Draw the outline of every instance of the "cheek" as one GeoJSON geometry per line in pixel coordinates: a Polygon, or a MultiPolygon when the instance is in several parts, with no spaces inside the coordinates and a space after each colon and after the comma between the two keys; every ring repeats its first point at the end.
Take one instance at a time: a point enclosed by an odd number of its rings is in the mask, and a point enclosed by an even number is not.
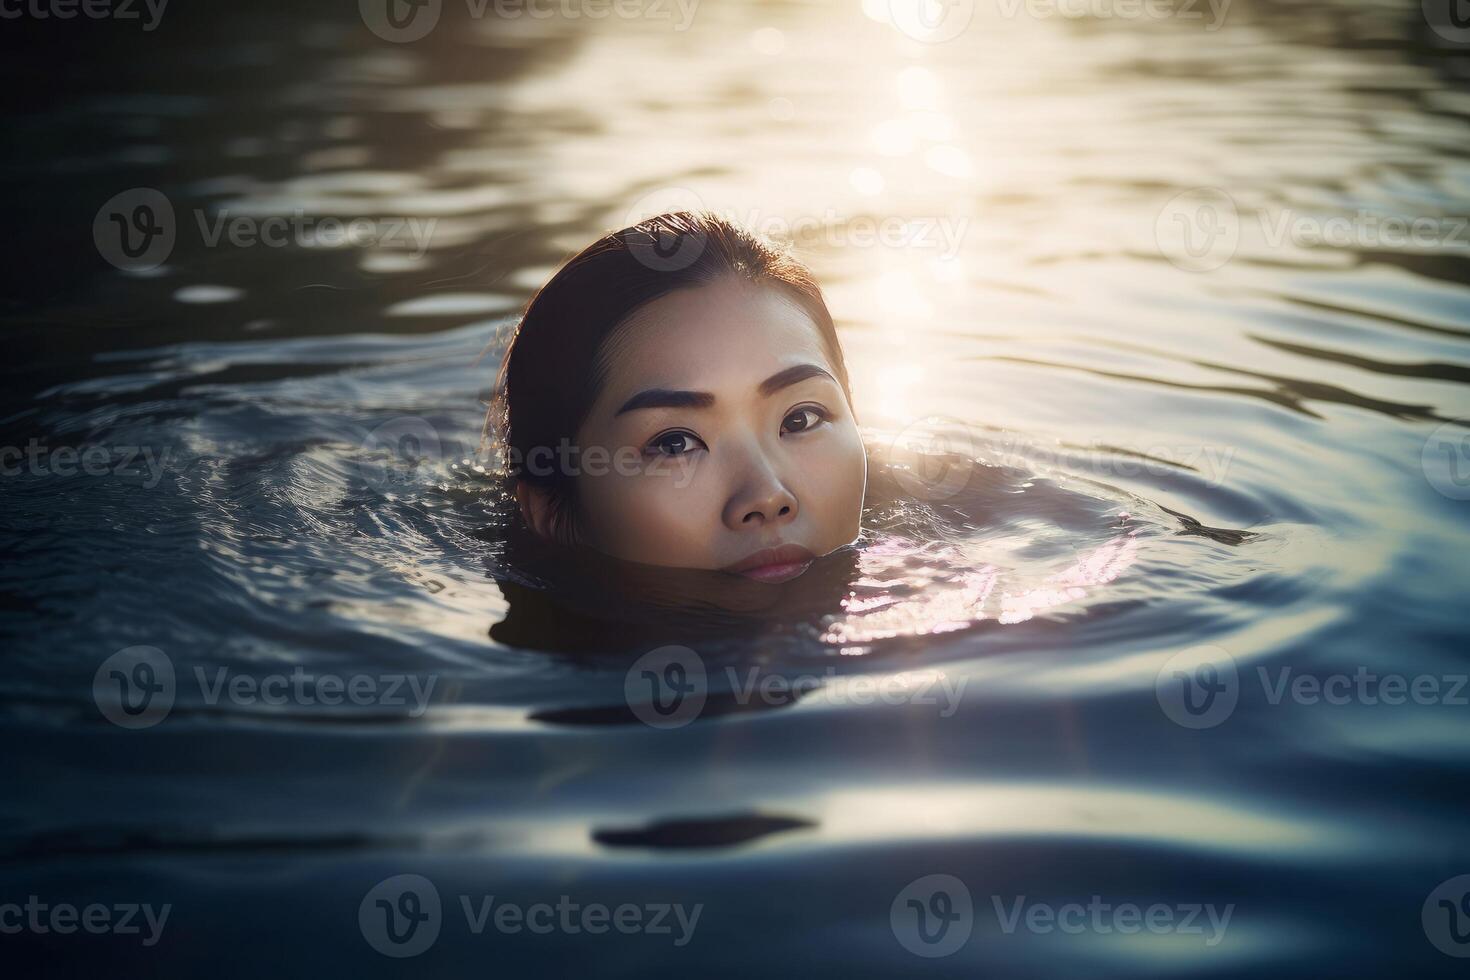
{"type": "Polygon", "coordinates": [[[658,474],[582,476],[577,481],[584,524],[592,545],[616,557],[644,563],[698,567],[710,549],[714,530],[711,526],[711,493],[700,491],[700,466],[680,463],[676,457],[664,461],[658,474]]]}
{"type": "Polygon", "coordinates": [[[798,497],[807,520],[824,536],[823,545],[834,548],[851,541],[858,533],[866,481],[866,454],[857,428],[849,424],[839,428],[802,455],[796,476],[798,497]]]}

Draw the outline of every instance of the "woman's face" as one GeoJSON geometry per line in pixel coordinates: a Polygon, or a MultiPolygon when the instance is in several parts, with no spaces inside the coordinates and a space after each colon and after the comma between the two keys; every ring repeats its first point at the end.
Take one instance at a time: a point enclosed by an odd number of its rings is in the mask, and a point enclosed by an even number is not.
{"type": "Polygon", "coordinates": [[[803,573],[812,560],[856,539],[866,481],[866,458],[852,412],[814,322],[798,304],[776,289],[728,279],[667,295],[641,308],[607,343],[607,378],[576,438],[583,464],[578,474],[579,526],[585,543],[615,557],[654,565],[725,570],[767,582],[785,581],[803,573]]]}

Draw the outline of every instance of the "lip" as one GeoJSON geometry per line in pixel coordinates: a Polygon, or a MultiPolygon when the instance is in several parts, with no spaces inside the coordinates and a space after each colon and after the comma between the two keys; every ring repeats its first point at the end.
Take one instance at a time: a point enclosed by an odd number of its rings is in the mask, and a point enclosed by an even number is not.
{"type": "Polygon", "coordinates": [[[788,544],[772,548],[761,549],[742,560],[726,567],[724,571],[741,575],[754,580],[769,583],[781,583],[795,578],[805,572],[815,558],[812,552],[800,546],[788,544]]]}

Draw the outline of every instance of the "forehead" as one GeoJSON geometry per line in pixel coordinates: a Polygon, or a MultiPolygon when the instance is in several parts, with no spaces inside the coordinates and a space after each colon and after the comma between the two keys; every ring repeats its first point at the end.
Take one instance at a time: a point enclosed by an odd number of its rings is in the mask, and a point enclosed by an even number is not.
{"type": "Polygon", "coordinates": [[[607,372],[603,395],[613,398],[651,387],[712,391],[752,388],[775,372],[795,364],[811,362],[833,370],[817,326],[807,312],[794,300],[776,288],[732,280],[721,281],[668,294],[639,309],[608,343],[605,357],[607,372]]]}

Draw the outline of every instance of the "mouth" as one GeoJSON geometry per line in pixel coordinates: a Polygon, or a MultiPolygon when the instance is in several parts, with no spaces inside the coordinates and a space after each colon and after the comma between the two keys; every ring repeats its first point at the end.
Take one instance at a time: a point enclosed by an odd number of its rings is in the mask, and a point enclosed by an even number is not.
{"type": "Polygon", "coordinates": [[[723,571],[741,575],[754,580],[773,584],[791,580],[805,572],[816,557],[808,549],[795,545],[787,545],[763,549],[738,562],[726,567],[723,571]]]}

